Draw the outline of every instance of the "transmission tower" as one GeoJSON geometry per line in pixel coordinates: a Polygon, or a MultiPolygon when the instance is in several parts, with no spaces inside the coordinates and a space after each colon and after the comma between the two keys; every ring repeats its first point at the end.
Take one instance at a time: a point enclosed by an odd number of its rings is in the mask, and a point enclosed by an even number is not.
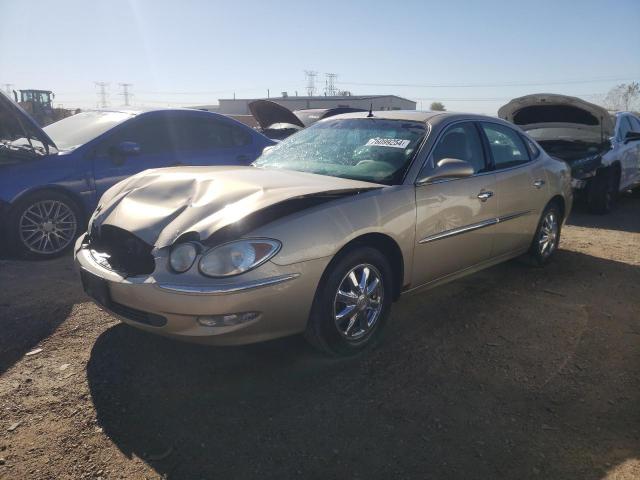
{"type": "Polygon", "coordinates": [[[333,73],[325,73],[325,96],[337,96],[337,89],[335,83],[337,78],[337,74],[333,73]]]}
{"type": "Polygon", "coordinates": [[[94,82],[98,89],[97,93],[98,97],[98,107],[102,108],[106,108],[108,105],[108,93],[107,88],[110,84],[107,82],[94,82]]]}
{"type": "Polygon", "coordinates": [[[131,87],[134,85],[130,83],[121,83],[119,84],[122,88],[122,93],[120,93],[124,98],[124,106],[130,106],[130,98],[134,95],[129,91],[129,87],[131,87]]]}
{"type": "Polygon", "coordinates": [[[314,96],[316,91],[315,82],[316,77],[318,73],[318,72],[310,70],[306,70],[304,71],[307,82],[306,91],[307,89],[307,95],[310,96],[314,96]]]}

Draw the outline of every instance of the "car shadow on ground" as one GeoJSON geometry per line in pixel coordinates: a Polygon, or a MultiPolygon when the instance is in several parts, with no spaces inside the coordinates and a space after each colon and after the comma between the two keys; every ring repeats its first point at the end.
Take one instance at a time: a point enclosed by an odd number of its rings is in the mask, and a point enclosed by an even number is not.
{"type": "Polygon", "coordinates": [[[3,331],[0,335],[0,375],[6,371],[26,354],[54,332],[62,322],[66,320],[74,305],[86,301],[74,272],[71,257],[67,255],[61,258],[47,261],[10,261],[0,259],[0,327],[3,331]],[[32,274],[33,269],[38,269],[44,273],[37,277],[32,274]],[[29,278],[28,283],[23,279],[29,278]]]}
{"type": "Polygon", "coordinates": [[[394,306],[392,322],[383,346],[363,356],[346,360],[329,359],[313,352],[299,336],[252,346],[219,348],[190,345],[156,337],[121,324],[106,331],[96,340],[86,371],[99,425],[124,454],[139,457],[168,478],[565,478],[599,479],[626,460],[640,456],[640,377],[640,327],[635,320],[640,296],[640,268],[569,251],[559,251],[555,262],[544,269],[532,269],[515,260],[429,292],[408,297],[394,306]],[[616,298],[592,304],[595,289],[601,289],[603,282],[616,287],[616,298]],[[634,299],[622,306],[620,298],[634,299]]]}
{"type": "Polygon", "coordinates": [[[586,204],[580,201],[576,201],[572,212],[566,223],[570,225],[589,228],[595,228],[622,231],[633,233],[640,233],[640,195],[637,193],[625,193],[618,198],[613,214],[599,215],[589,213],[586,204]]]}

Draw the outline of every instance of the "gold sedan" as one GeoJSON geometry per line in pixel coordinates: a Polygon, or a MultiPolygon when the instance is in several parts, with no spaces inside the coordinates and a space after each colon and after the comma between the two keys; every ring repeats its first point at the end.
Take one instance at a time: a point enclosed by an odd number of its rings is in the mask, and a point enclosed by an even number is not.
{"type": "Polygon", "coordinates": [[[557,249],[561,228],[573,204],[568,165],[547,155],[531,138],[510,123],[484,116],[429,112],[396,112],[351,113],[323,120],[265,151],[252,167],[183,167],[146,171],[116,185],[105,193],[89,224],[89,231],[76,242],[75,255],[86,293],[127,324],[155,333],[189,341],[221,345],[245,344],[301,333],[320,350],[337,355],[350,355],[374,345],[389,322],[391,303],[409,291],[432,287],[526,253],[539,265],[546,263],[557,249]]]}

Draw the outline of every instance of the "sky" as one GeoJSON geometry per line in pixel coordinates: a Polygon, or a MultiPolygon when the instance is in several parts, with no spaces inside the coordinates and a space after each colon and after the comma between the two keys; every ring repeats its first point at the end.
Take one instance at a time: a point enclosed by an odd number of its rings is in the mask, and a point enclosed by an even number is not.
{"type": "Polygon", "coordinates": [[[133,105],[172,106],[215,104],[218,98],[254,98],[282,92],[305,94],[305,69],[319,72],[316,83],[322,93],[326,73],[337,73],[337,87],[355,94],[393,94],[416,100],[420,109],[428,109],[432,101],[441,101],[450,110],[492,114],[511,98],[535,92],[563,93],[598,101],[616,84],[640,80],[640,0],[466,1],[378,1],[342,0],[290,1],[110,0],[101,2],[82,0],[0,0],[0,87],[48,89],[56,93],[55,103],[70,107],[94,108],[98,100],[96,82],[108,82],[109,103],[113,106],[123,105],[120,83],[131,83],[133,105]]]}

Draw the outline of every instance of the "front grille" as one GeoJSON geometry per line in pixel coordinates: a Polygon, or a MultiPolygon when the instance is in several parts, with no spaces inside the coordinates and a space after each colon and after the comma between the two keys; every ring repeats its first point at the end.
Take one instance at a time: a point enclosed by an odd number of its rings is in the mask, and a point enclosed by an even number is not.
{"type": "Polygon", "coordinates": [[[145,275],[151,274],[155,268],[155,262],[151,252],[153,247],[131,233],[121,228],[109,225],[104,225],[98,229],[94,227],[91,231],[88,240],[88,247],[92,252],[95,260],[106,268],[113,270],[126,276],[145,275]]]}
{"type": "Polygon", "coordinates": [[[144,324],[156,327],[163,327],[167,322],[165,317],[155,314],[142,311],[111,301],[109,305],[109,309],[118,315],[133,321],[144,324]]]}

